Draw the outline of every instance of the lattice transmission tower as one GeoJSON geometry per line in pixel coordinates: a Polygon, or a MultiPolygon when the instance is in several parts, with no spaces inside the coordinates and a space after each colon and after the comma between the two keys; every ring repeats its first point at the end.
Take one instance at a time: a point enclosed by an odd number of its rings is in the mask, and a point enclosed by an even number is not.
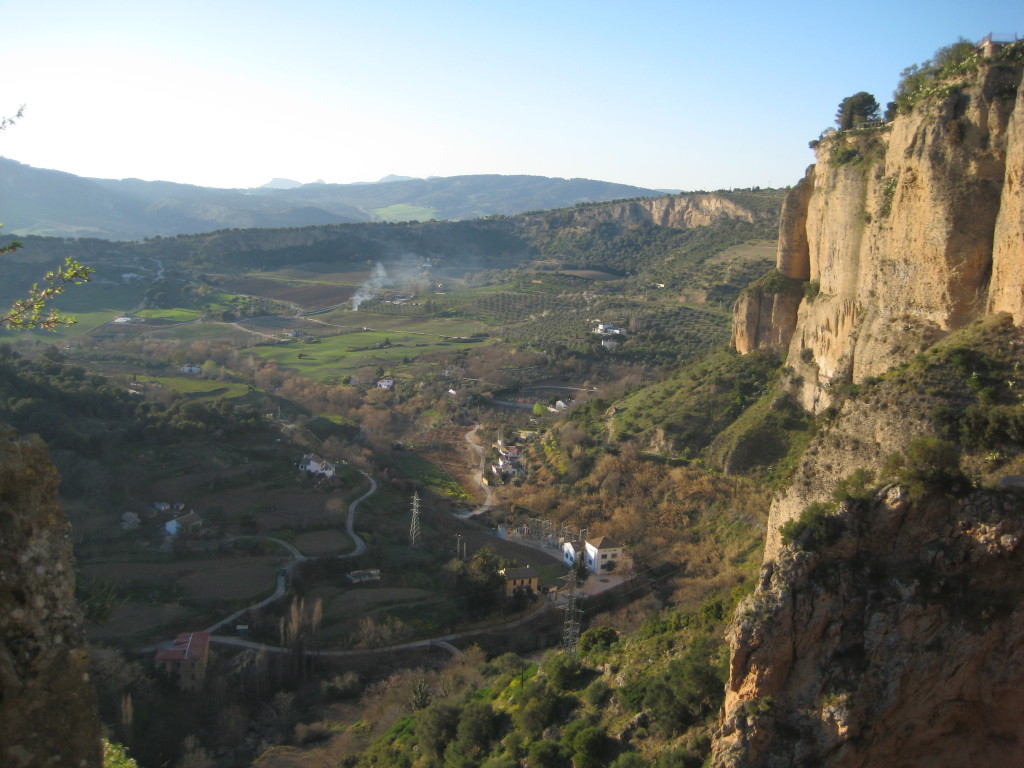
{"type": "Polygon", "coordinates": [[[577,590],[578,583],[577,574],[577,565],[573,564],[570,568],[568,575],[565,577],[569,591],[567,603],[563,607],[565,614],[561,646],[561,650],[572,655],[576,655],[582,612],[579,607],[579,603],[582,599],[582,595],[577,590]]]}
{"type": "Polygon", "coordinates": [[[420,498],[417,491],[413,496],[412,507],[412,513],[409,536],[410,548],[418,548],[420,543],[420,498]]]}

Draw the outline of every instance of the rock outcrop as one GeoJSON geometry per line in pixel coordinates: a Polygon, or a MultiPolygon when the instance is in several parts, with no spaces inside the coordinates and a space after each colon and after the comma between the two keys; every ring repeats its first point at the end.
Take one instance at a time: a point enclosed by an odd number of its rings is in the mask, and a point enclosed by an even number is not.
{"type": "MultiPolygon", "coordinates": [[[[788,340],[788,362],[802,377],[797,396],[806,408],[819,413],[834,402],[830,389],[839,383],[858,382],[896,366],[939,336],[990,312],[1009,311],[1019,323],[1024,317],[1024,198],[1021,191],[1024,156],[1024,101],[1019,62],[981,62],[978,70],[919,103],[913,111],[880,128],[832,133],[819,141],[815,164],[788,197],[782,217],[777,264],[783,275],[817,283],[818,290],[784,318],[773,306],[766,314],[777,315],[777,330],[752,339],[737,334],[738,351],[777,346],[780,339],[788,340]]],[[[765,316],[765,309],[741,302],[736,309],[736,327],[749,326],[751,316],[765,316]]]]}
{"type": "Polygon", "coordinates": [[[867,768],[871,766],[909,766],[1018,765],[1024,763],[1024,734],[1018,717],[1024,706],[1024,607],[1020,599],[1024,582],[1024,521],[1019,517],[1022,496],[978,492],[963,500],[939,497],[908,499],[902,489],[890,485],[870,505],[843,508],[838,518],[845,529],[836,543],[809,551],[790,546],[763,568],[757,592],[740,606],[730,631],[731,661],[724,720],[714,747],[715,768],[821,766],[832,768],[867,768]]]}
{"type": "Polygon", "coordinates": [[[58,478],[42,442],[36,437],[23,437],[0,425],[0,735],[0,763],[7,768],[34,768],[38,766],[98,768],[102,764],[95,696],[88,682],[88,656],[84,648],[82,618],[74,599],[74,563],[68,523],[56,500],[58,478]]]}

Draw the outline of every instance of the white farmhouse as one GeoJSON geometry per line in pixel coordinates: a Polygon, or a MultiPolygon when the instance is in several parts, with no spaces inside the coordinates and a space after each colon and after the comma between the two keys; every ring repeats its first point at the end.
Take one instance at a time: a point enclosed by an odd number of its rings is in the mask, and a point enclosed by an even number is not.
{"type": "Polygon", "coordinates": [[[299,469],[309,474],[318,475],[327,478],[334,478],[336,471],[336,466],[317,454],[305,454],[299,464],[299,469]]]}
{"type": "Polygon", "coordinates": [[[586,566],[589,571],[596,574],[607,572],[613,569],[622,555],[622,547],[609,536],[601,536],[585,541],[584,550],[586,566]]]}

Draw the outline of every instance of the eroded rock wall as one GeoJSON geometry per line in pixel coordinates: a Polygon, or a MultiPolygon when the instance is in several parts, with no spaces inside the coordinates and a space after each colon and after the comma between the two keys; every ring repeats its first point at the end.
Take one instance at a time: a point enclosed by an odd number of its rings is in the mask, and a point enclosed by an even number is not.
{"type": "Polygon", "coordinates": [[[1024,585],[1024,522],[1019,515],[1022,497],[979,492],[963,500],[939,497],[911,500],[896,486],[884,489],[872,504],[840,511],[844,531],[836,543],[808,551],[790,547],[763,568],[757,591],[740,606],[730,631],[731,661],[723,723],[714,746],[713,764],[716,768],[921,766],[930,768],[1024,764],[1024,736],[1019,717],[1024,708],[1024,609],[1019,598],[1024,585]]]}
{"type": "MultiPolygon", "coordinates": [[[[751,223],[762,221],[774,221],[778,214],[778,208],[773,205],[766,205],[763,210],[754,210],[716,193],[683,193],[621,202],[579,207],[562,211],[559,217],[551,219],[547,215],[536,218],[538,224],[561,229],[605,223],[631,228],[649,225],[678,229],[686,229],[704,226],[727,220],[733,220],[751,223]]],[[[768,196],[776,194],[768,190],[768,196]]]]}
{"type": "Polygon", "coordinates": [[[42,442],[36,436],[22,437],[0,425],[0,764],[7,768],[34,768],[48,765],[57,768],[98,768],[102,764],[95,696],[88,682],[88,657],[84,647],[82,620],[74,599],[74,562],[68,522],[56,501],[58,478],[42,442]]]}

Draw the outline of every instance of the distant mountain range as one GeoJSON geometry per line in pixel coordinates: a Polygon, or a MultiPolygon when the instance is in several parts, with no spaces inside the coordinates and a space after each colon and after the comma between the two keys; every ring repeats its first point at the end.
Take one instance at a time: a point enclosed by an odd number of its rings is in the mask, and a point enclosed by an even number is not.
{"type": "Polygon", "coordinates": [[[664,195],[663,191],[593,180],[531,176],[477,175],[422,179],[389,176],[376,183],[336,184],[302,184],[279,178],[257,189],[218,189],[169,182],[86,178],[63,172],[39,169],[0,157],[0,220],[5,225],[4,234],[92,237],[115,240],[130,240],[240,228],[296,227],[359,222],[420,220],[461,220],[572,206],[578,203],[664,195]]]}

